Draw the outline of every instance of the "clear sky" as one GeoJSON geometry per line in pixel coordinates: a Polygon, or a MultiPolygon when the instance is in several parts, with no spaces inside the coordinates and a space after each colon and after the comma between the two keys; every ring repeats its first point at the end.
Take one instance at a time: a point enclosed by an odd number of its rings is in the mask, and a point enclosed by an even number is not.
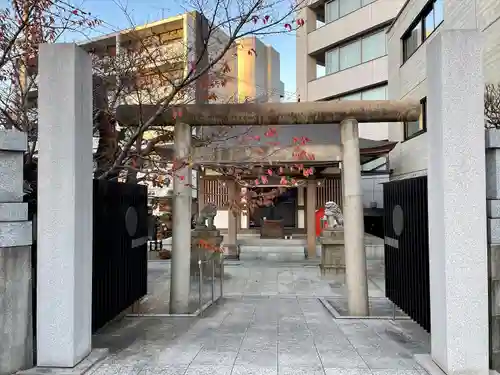
{"type": "MultiPolygon", "coordinates": [[[[139,25],[171,16],[183,13],[190,9],[184,9],[180,0],[124,0],[118,5],[117,0],[84,0],[82,4],[82,9],[89,11],[94,15],[107,23],[96,32],[101,33],[107,33],[126,28],[139,25]],[[122,6],[126,6],[128,16],[124,14],[122,6]],[[133,24],[131,26],[131,21],[128,17],[132,19],[133,24]]],[[[264,43],[272,45],[280,54],[281,67],[281,79],[285,85],[285,100],[289,101],[291,100],[295,101],[296,97],[295,54],[295,33],[286,33],[282,34],[269,36],[259,36],[264,43]]],[[[0,4],[4,2],[0,0],[0,4]]]]}

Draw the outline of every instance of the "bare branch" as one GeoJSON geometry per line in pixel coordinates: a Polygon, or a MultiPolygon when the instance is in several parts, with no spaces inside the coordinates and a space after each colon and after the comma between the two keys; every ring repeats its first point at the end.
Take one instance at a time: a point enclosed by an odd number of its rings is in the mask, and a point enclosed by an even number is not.
{"type": "Polygon", "coordinates": [[[485,87],[485,109],[484,107],[485,121],[486,119],[485,126],[487,128],[493,128],[500,129],[500,84],[487,84],[485,87]]]}

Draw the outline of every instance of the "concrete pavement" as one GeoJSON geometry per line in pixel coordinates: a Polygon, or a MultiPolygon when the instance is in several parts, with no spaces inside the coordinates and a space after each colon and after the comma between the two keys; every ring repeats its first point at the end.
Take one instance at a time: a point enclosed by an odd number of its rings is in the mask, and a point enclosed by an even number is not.
{"type": "MultiPolygon", "coordinates": [[[[227,266],[226,297],[222,303],[209,309],[204,318],[127,318],[110,326],[103,332],[95,336],[95,347],[109,347],[112,354],[89,371],[93,375],[115,374],[166,375],[254,375],[334,375],[418,375],[426,373],[412,358],[413,354],[429,352],[429,336],[414,323],[408,320],[334,319],[316,297],[344,296],[343,286],[320,278],[318,269],[312,265],[290,265],[248,262],[227,266]]],[[[370,290],[377,298],[382,292],[374,281],[370,290]]],[[[371,276],[380,280],[380,274],[372,270],[371,276]]]]}

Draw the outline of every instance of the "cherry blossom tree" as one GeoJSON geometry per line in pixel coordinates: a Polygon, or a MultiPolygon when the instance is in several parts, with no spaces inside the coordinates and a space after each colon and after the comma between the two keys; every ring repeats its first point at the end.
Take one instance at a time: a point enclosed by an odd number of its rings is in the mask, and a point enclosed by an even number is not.
{"type": "Polygon", "coordinates": [[[31,110],[36,108],[36,104],[31,101],[30,93],[37,89],[36,62],[39,44],[56,42],[69,33],[84,33],[102,23],[99,19],[65,1],[55,0],[9,0],[7,7],[0,10],[0,126],[21,130],[31,134],[36,127],[36,118],[31,110]]]}
{"type": "Polygon", "coordinates": [[[70,33],[83,34],[101,24],[101,20],[80,8],[64,0],[8,0],[5,8],[0,8],[0,128],[14,129],[28,133],[29,146],[26,155],[26,168],[30,184],[34,184],[36,179],[34,162],[37,146],[37,120],[36,97],[37,84],[36,65],[39,43],[54,43],[70,33]]]}
{"type": "MultiPolygon", "coordinates": [[[[165,43],[164,35],[133,26],[124,33],[124,40],[119,47],[98,43],[83,43],[82,47],[92,55],[94,71],[94,130],[99,142],[95,158],[97,167],[95,177],[103,179],[126,178],[129,182],[146,180],[158,186],[164,185],[177,176],[175,171],[193,160],[174,160],[164,153],[165,145],[173,140],[173,127],[157,126],[157,120],[173,106],[195,102],[221,103],[225,102],[252,101],[253,98],[238,98],[237,93],[237,77],[234,72],[239,52],[257,58],[258,52],[251,48],[246,49],[240,41],[247,36],[260,36],[291,33],[305,22],[293,17],[303,4],[294,0],[253,0],[249,2],[234,0],[194,0],[186,3],[187,10],[196,10],[202,21],[202,37],[190,40],[172,37],[173,43],[165,43]],[[143,118],[133,126],[122,126],[116,121],[115,110],[122,104],[154,104],[157,109],[154,114],[143,118]]],[[[25,131],[29,138],[29,150],[26,156],[27,165],[31,165],[37,150],[37,119],[36,96],[38,43],[58,42],[67,33],[85,33],[104,22],[82,9],[60,0],[10,0],[9,7],[0,10],[0,120],[0,126],[25,131]]],[[[194,147],[204,147],[213,142],[223,143],[235,137],[233,127],[219,127],[217,134],[206,137],[197,137],[194,147]]],[[[254,136],[237,135],[238,142],[260,149],[262,145],[273,143],[277,129],[269,128],[261,140],[254,136]]],[[[300,146],[308,142],[302,137],[296,137],[294,154],[297,164],[293,167],[307,175],[312,171],[301,166],[300,161],[314,157],[302,151],[300,146]]],[[[250,166],[236,165],[232,168],[225,168],[223,172],[239,179],[250,166]]],[[[282,177],[282,184],[294,185],[294,179],[282,177]]],[[[200,32],[200,25],[190,26],[193,36],[200,32]]],[[[268,174],[264,172],[259,179],[265,184],[268,174]]],[[[270,156],[262,151],[262,161],[270,156]]]]}
{"type": "MultiPolygon", "coordinates": [[[[135,67],[134,72],[120,75],[127,78],[127,89],[123,84],[113,92],[121,97],[105,105],[109,121],[107,135],[112,141],[101,136],[101,143],[107,143],[111,151],[99,156],[106,159],[97,177],[104,179],[127,175],[130,181],[147,180],[159,185],[171,180],[177,170],[193,160],[174,160],[165,153],[165,143],[173,141],[173,126],[158,126],[158,120],[175,106],[197,102],[219,103],[243,101],[237,94],[237,77],[233,67],[237,66],[237,54],[242,53],[257,57],[258,52],[251,48],[244,49],[240,41],[247,36],[260,36],[290,33],[305,24],[303,20],[294,18],[295,14],[305,4],[291,0],[253,0],[247,3],[234,0],[188,1],[185,8],[196,11],[200,15],[201,23],[192,28],[193,34],[201,33],[202,37],[188,42],[184,40],[171,44],[183,47],[177,49],[173,47],[165,54],[165,43],[160,32],[151,31],[149,36],[145,39],[143,29],[133,28],[126,32],[130,47],[122,46],[123,52],[110,57],[114,60],[122,62],[118,65],[135,67]],[[156,105],[156,112],[142,116],[134,126],[121,127],[114,119],[112,107],[117,104],[156,105]],[[147,80],[143,73],[148,70],[147,80]],[[123,63],[124,58],[130,62],[123,63]]],[[[224,143],[228,139],[237,137],[241,143],[250,143],[243,133],[235,136],[234,127],[224,126],[208,137],[197,137],[194,147],[205,147],[212,142],[224,143]]],[[[254,98],[245,98],[247,102],[254,98]]]]}

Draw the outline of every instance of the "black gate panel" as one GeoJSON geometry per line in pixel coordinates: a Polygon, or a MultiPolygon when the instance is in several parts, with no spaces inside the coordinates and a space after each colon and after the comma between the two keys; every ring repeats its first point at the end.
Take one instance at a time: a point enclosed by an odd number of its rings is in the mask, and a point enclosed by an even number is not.
{"type": "Polygon", "coordinates": [[[37,209],[37,194],[36,187],[33,183],[33,190],[24,194],[23,201],[28,204],[28,220],[32,222],[33,230],[33,235],[31,249],[31,283],[32,287],[31,304],[32,312],[31,316],[32,318],[33,344],[33,364],[37,364],[37,339],[36,335],[37,329],[37,319],[36,321],[37,313],[37,236],[36,229],[37,221],[36,223],[37,209]]]}
{"type": "Polygon", "coordinates": [[[147,250],[148,228],[147,191],[146,186],[98,180],[94,180],[93,193],[93,242],[92,329],[94,333],[147,293],[147,250]]]}
{"type": "Polygon", "coordinates": [[[384,184],[384,206],[385,268],[386,296],[427,331],[431,331],[430,318],[429,253],[428,228],[427,175],[415,178],[393,181],[384,184]]]}

